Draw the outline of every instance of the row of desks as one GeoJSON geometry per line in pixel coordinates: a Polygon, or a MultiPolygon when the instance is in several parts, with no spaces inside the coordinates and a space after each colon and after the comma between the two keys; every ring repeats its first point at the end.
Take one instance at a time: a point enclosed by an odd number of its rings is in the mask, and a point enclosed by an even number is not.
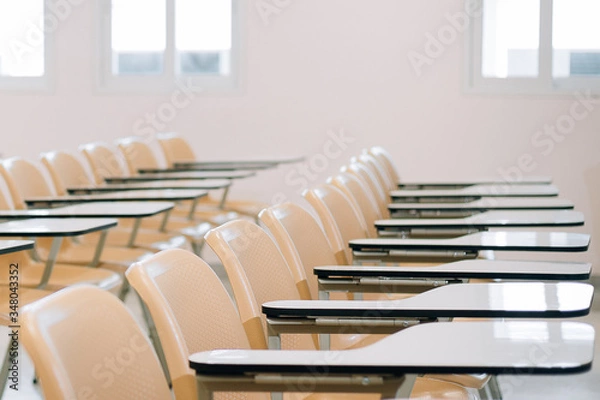
{"type": "MultiPolygon", "coordinates": [[[[563,323],[510,322],[501,324],[491,323],[468,324],[436,324],[435,328],[427,324],[393,335],[374,346],[345,354],[343,361],[331,363],[326,352],[312,354],[309,360],[287,352],[285,356],[269,352],[226,351],[197,354],[190,357],[190,366],[200,374],[199,378],[219,376],[230,384],[237,384],[240,374],[277,372],[304,373],[309,369],[323,365],[333,374],[366,373],[389,374],[395,377],[403,374],[476,372],[501,373],[523,367],[546,373],[574,372],[588,369],[591,364],[590,335],[593,343],[593,330],[583,324],[563,323]],[[388,357],[389,345],[396,349],[414,350],[417,340],[430,339],[442,347],[442,336],[463,339],[466,344],[479,343],[484,330],[488,332],[484,351],[448,356],[446,345],[443,350],[445,363],[430,352],[403,356],[403,365],[398,365],[397,357],[388,357]],[[563,349],[569,347],[572,352],[560,351],[544,367],[533,363],[515,364],[515,357],[525,344],[518,333],[532,328],[547,332],[546,339],[534,343],[563,349]],[[377,364],[364,363],[368,350],[369,358],[376,354],[377,364]],[[491,354],[503,354],[503,361],[495,357],[492,363],[487,358],[491,354]]],[[[313,303],[308,311],[299,305],[265,304],[263,309],[271,319],[341,317],[350,317],[376,310],[392,318],[418,318],[480,316],[483,309],[491,317],[552,317],[581,315],[589,310],[591,299],[589,286],[573,283],[543,284],[514,284],[507,285],[448,285],[413,299],[387,303],[382,310],[380,301],[373,304],[350,302],[340,304],[333,312],[326,302],[313,303]],[[533,289],[543,291],[546,300],[543,304],[525,301],[533,289]],[[455,299],[451,303],[442,301],[449,298],[455,299]]],[[[505,232],[484,232],[457,239],[424,242],[401,239],[366,239],[349,243],[356,253],[428,250],[476,252],[489,249],[498,250],[584,251],[589,245],[589,236],[576,234],[505,232]]],[[[55,228],[64,236],[80,234],[113,226],[114,221],[98,218],[111,210],[111,203],[95,203],[50,210],[32,210],[46,219],[8,222],[0,225],[0,236],[51,236],[50,231],[55,228]],[[47,218],[62,218],[80,216],[97,217],[92,220],[56,220],[47,218]]],[[[576,278],[589,275],[589,265],[581,265],[567,272],[568,266],[555,267],[555,275],[539,265],[523,265],[506,270],[506,276],[528,275],[532,278],[543,276],[576,278]]],[[[486,275],[481,266],[464,269],[440,266],[427,269],[429,276],[457,279],[486,275]]],[[[141,217],[163,212],[171,205],[147,203],[149,207],[136,211],[137,206],[118,208],[112,207],[114,217],[141,217]]],[[[4,242],[4,249],[23,250],[31,241],[4,242]]],[[[553,220],[557,223],[578,225],[579,218],[563,219],[553,220]]],[[[325,267],[316,273],[331,278],[334,274],[325,267]]],[[[376,272],[363,267],[357,270],[366,277],[376,272]]],[[[125,198],[143,200],[139,195],[127,191],[125,198]]],[[[111,201],[120,196],[114,194],[97,198],[111,201]]],[[[20,216],[13,213],[13,218],[32,217],[23,211],[20,216]]],[[[410,273],[403,267],[395,273],[400,275],[410,273]]],[[[33,199],[36,204],[52,201],[48,199],[33,199]]],[[[74,196],[73,202],[92,199],[74,196]]],[[[503,219],[497,216],[496,225],[503,226],[503,219]]],[[[527,226],[527,221],[522,220],[514,226],[527,226]]],[[[537,193],[551,193],[551,190],[541,190],[537,193]]],[[[189,192],[188,196],[200,194],[189,192]]]]}

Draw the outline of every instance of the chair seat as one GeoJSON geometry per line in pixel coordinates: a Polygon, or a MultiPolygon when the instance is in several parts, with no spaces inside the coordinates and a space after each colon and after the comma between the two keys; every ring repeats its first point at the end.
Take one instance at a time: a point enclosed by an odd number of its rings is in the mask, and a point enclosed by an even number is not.
{"type": "MultiPolygon", "coordinates": [[[[238,213],[226,210],[220,209],[215,206],[214,208],[201,205],[198,205],[195,210],[194,215],[194,219],[204,220],[213,224],[214,225],[221,225],[227,222],[241,218],[238,213]]],[[[174,208],[173,213],[175,216],[187,218],[190,209],[188,205],[181,205],[174,208]]]]}
{"type": "MultiPolygon", "coordinates": [[[[146,250],[142,249],[114,247],[105,247],[102,252],[101,261],[106,263],[123,265],[126,268],[134,262],[147,258],[152,254],[146,250]]],[[[67,264],[88,265],[93,259],[96,249],[96,245],[72,245],[62,249],[57,256],[57,262],[67,264]]],[[[38,247],[37,251],[42,260],[46,260],[49,252],[48,248],[38,247]]]]}
{"type": "MultiPolygon", "coordinates": [[[[176,215],[169,218],[166,228],[167,233],[174,234],[183,234],[188,240],[196,242],[204,242],[204,236],[212,227],[210,223],[206,222],[191,221],[187,219],[179,218],[176,215]]],[[[163,216],[154,216],[156,217],[143,218],[141,225],[141,229],[155,230],[159,230],[163,221],[163,216]]],[[[119,223],[124,227],[132,227],[132,221],[128,220],[124,220],[119,223]]]]}
{"type": "MultiPolygon", "coordinates": [[[[175,235],[162,232],[140,229],[137,234],[134,247],[156,252],[172,248],[179,248],[187,250],[191,249],[186,237],[182,235],[175,235]]],[[[124,229],[117,228],[109,230],[106,241],[106,245],[111,246],[118,246],[123,247],[127,246],[131,231],[130,229],[124,229]]],[[[80,243],[85,244],[96,244],[99,237],[99,233],[92,233],[80,237],[80,243]]]]}
{"type": "MultiPolygon", "coordinates": [[[[112,292],[117,293],[123,282],[120,275],[110,270],[102,268],[96,268],[59,264],[55,264],[52,273],[48,282],[48,288],[52,290],[58,290],[71,285],[78,284],[87,283],[112,292]]],[[[32,262],[27,265],[21,265],[19,277],[20,287],[35,287],[40,283],[45,267],[43,263],[32,262]]],[[[0,285],[8,285],[7,277],[0,277],[0,285]]],[[[21,304],[21,291],[19,303],[21,304]]],[[[1,298],[4,299],[9,297],[7,296],[1,298]]]]}
{"type": "MultiPolygon", "coordinates": [[[[256,218],[261,211],[269,206],[269,204],[258,201],[246,200],[238,200],[232,199],[226,201],[224,205],[224,209],[234,211],[251,217],[256,218]]],[[[220,200],[209,197],[201,204],[209,204],[218,205],[220,202],[220,200]]]]}

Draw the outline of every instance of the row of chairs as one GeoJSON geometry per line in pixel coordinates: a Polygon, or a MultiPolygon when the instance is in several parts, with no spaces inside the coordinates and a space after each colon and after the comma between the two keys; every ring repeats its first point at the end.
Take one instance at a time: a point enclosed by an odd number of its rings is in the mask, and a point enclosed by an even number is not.
{"type": "MultiPolygon", "coordinates": [[[[270,340],[267,322],[259,307],[266,302],[283,299],[315,299],[319,297],[316,279],[312,272],[314,266],[352,263],[352,254],[347,245],[349,240],[376,235],[373,222],[387,214],[387,192],[396,186],[391,159],[379,148],[373,148],[349,164],[340,175],[308,191],[305,196],[316,212],[320,222],[299,205],[288,203],[264,209],[258,217],[269,233],[249,220],[235,220],[210,230],[205,240],[223,263],[234,292],[235,304],[231,301],[219,279],[203,260],[186,251],[171,249],[134,263],[127,271],[127,279],[143,299],[152,316],[166,360],[168,374],[176,398],[194,398],[198,395],[194,373],[188,366],[189,354],[219,348],[267,348],[270,340]]],[[[48,398],[76,396],[80,393],[100,393],[100,398],[170,398],[167,382],[149,345],[122,307],[98,290],[77,288],[35,303],[26,312],[27,326],[23,341],[31,353],[41,379],[43,390],[48,398]],[[115,354],[116,360],[124,360],[119,376],[106,376],[106,385],[80,371],[103,371],[98,362],[105,354],[115,354]],[[82,357],[74,357],[69,348],[81,338],[99,342],[82,357]],[[75,318],[83,309],[88,310],[83,324],[75,318]],[[45,315],[55,314],[59,309],[63,318],[45,319],[45,315]],[[118,326],[115,332],[107,333],[107,326],[118,326]],[[73,324],[86,327],[84,332],[73,328],[73,324]]],[[[473,394],[464,388],[481,389],[490,377],[474,376],[432,376],[417,380],[412,396],[427,395],[437,398],[467,398],[473,394]]],[[[333,335],[327,346],[334,349],[349,349],[367,345],[381,339],[378,335],[353,335],[333,335]]],[[[314,335],[283,335],[280,346],[285,349],[319,349],[326,339],[314,335]]]]}
{"type": "MultiPolygon", "coordinates": [[[[142,155],[154,155],[149,145],[138,139],[124,139],[118,142],[118,148],[114,148],[104,143],[94,143],[81,146],[81,154],[89,164],[84,164],[82,158],[65,152],[50,152],[42,155],[41,160],[45,170],[31,161],[16,157],[5,160],[0,167],[1,185],[4,189],[0,198],[0,209],[5,210],[18,210],[27,208],[24,200],[29,198],[67,195],[67,188],[85,184],[103,184],[106,177],[113,176],[129,176],[138,170],[136,164],[138,159],[146,159],[142,155]],[[48,174],[52,180],[46,179],[48,174]]],[[[137,235],[136,248],[128,248],[127,241],[132,228],[130,220],[120,220],[119,228],[111,230],[107,238],[107,245],[102,254],[102,267],[122,273],[133,262],[148,256],[154,252],[170,248],[190,248],[190,242],[196,252],[200,253],[204,240],[203,235],[212,227],[239,217],[238,213],[216,207],[197,207],[192,220],[188,219],[182,203],[169,217],[167,224],[162,228],[163,216],[145,218],[137,235]]],[[[99,236],[96,233],[79,238],[78,244],[70,240],[63,241],[58,261],[65,264],[87,265],[99,236]]],[[[182,144],[175,138],[169,138],[159,141],[172,161],[175,154],[180,154],[174,150],[175,144],[182,144]]],[[[43,261],[47,257],[49,242],[41,239],[37,243],[37,251],[43,261]]],[[[182,158],[186,158],[188,154],[183,146],[182,158]]],[[[25,264],[26,268],[34,265],[30,262],[25,264]]],[[[245,204],[252,204],[252,202],[239,202],[245,204]]],[[[56,276],[61,269],[59,265],[56,276]]],[[[258,208],[258,203],[253,205],[258,208]]],[[[56,286],[62,286],[59,282],[56,286]]]]}
{"type": "MultiPolygon", "coordinates": [[[[193,250],[199,254],[204,243],[204,234],[213,227],[243,215],[229,208],[237,205],[252,218],[257,218],[252,213],[252,206],[258,209],[260,204],[247,201],[222,203],[214,201],[203,200],[202,207],[195,207],[193,215],[185,211],[187,204],[179,204],[169,215],[144,218],[139,229],[128,219],[120,219],[118,227],[110,230],[107,237],[103,239],[99,232],[73,238],[66,237],[62,239],[48,282],[43,288],[39,287],[53,252],[53,238],[38,237],[34,251],[16,253],[0,256],[6,266],[13,264],[19,266],[20,306],[32,303],[58,290],[80,284],[90,284],[100,289],[115,294],[124,300],[130,286],[124,276],[126,270],[132,263],[146,259],[158,251],[175,248],[193,250]],[[98,250],[99,240],[105,240],[99,262],[91,264],[98,250]],[[127,243],[135,229],[136,244],[127,243]]],[[[150,149],[151,143],[144,143],[137,139],[121,139],[113,146],[106,143],[92,143],[81,146],[79,155],[56,151],[42,154],[39,163],[16,157],[4,160],[0,164],[0,212],[9,213],[27,209],[26,199],[42,197],[68,196],[68,188],[85,184],[104,185],[104,178],[111,176],[131,176],[137,173],[134,162],[141,156],[137,144],[143,144],[142,149],[150,149]]],[[[190,154],[186,152],[187,144],[176,137],[156,138],[155,143],[159,152],[151,152],[153,157],[159,157],[163,148],[168,151],[170,161],[176,156],[185,159],[190,154]]],[[[11,308],[9,282],[10,276],[7,272],[0,277],[0,284],[2,299],[0,303],[0,320],[3,325],[10,325],[11,308]]],[[[0,393],[4,388],[6,380],[4,368],[9,360],[5,356],[0,393]]]]}

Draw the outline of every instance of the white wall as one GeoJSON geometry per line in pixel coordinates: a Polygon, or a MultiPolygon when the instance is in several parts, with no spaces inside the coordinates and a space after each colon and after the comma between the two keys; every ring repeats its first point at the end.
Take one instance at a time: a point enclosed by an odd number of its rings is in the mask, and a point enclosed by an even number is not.
{"type": "MultiPolygon", "coordinates": [[[[427,33],[434,35],[449,22],[444,15],[462,10],[462,0],[432,1],[408,0],[264,0],[284,5],[278,14],[270,15],[266,24],[255,7],[261,1],[246,2],[244,86],[238,93],[225,95],[200,95],[163,128],[184,133],[196,147],[198,155],[209,158],[300,153],[310,156],[327,153],[329,134],[342,132],[353,140],[339,157],[327,160],[328,168],[318,173],[309,169],[312,184],[321,181],[361,148],[378,143],[391,150],[405,179],[429,179],[481,175],[501,177],[499,170],[517,166],[521,156],[528,153],[534,164],[528,174],[553,175],[563,197],[573,200],[579,210],[586,214],[586,226],[575,230],[600,235],[600,119],[599,104],[559,143],[545,154],[547,144],[535,146],[531,139],[546,125],[554,125],[577,101],[571,96],[520,96],[470,95],[463,93],[462,79],[464,50],[462,37],[444,48],[443,54],[424,67],[419,77],[406,58],[409,51],[423,52],[427,33]]],[[[95,3],[89,0],[78,6],[57,30],[56,66],[58,70],[55,95],[30,95],[0,94],[2,156],[35,156],[41,151],[55,149],[75,150],[77,144],[95,140],[109,140],[134,133],[134,124],[147,113],[155,112],[171,95],[136,96],[96,94],[94,89],[95,3]]],[[[258,197],[271,202],[276,191],[294,200],[303,187],[297,167],[287,166],[238,185],[235,194],[258,197]]],[[[600,251],[592,249],[590,253],[574,256],[578,260],[600,261],[600,251]]],[[[316,155],[312,163],[318,169],[325,158],[316,155]]]]}

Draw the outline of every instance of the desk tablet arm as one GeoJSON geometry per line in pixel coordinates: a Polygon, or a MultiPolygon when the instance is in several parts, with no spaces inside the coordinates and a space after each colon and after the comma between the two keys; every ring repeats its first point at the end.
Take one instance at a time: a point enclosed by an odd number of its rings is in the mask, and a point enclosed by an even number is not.
{"type": "Polygon", "coordinates": [[[594,352],[594,329],[585,323],[525,321],[521,322],[477,322],[426,324],[407,329],[387,337],[372,345],[353,350],[335,351],[218,350],[193,354],[189,359],[189,366],[195,370],[201,395],[208,396],[217,391],[245,391],[284,392],[305,391],[308,386],[312,392],[345,392],[380,393],[387,397],[409,397],[416,376],[431,373],[441,374],[474,373],[522,375],[541,374],[569,374],[590,371],[594,352]],[[446,342],[449,337],[453,337],[451,346],[446,342]],[[526,355],[546,354],[542,357],[526,355]],[[553,351],[543,353],[545,348],[553,351]]]}

